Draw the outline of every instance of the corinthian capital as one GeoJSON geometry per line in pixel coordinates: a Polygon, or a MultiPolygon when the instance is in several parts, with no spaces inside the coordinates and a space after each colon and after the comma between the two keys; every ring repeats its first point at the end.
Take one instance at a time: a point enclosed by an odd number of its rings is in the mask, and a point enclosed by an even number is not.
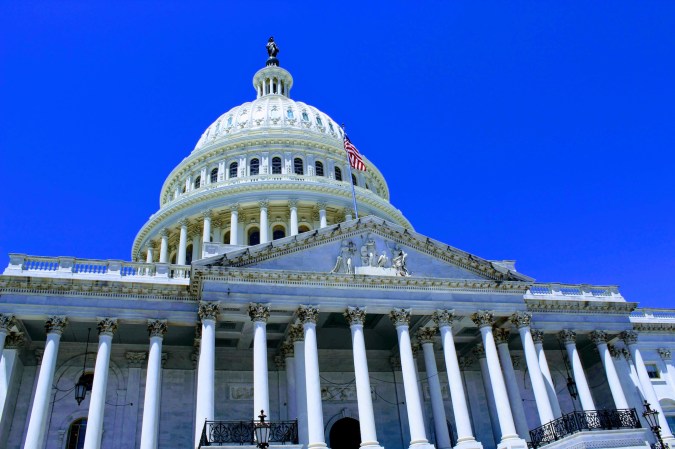
{"type": "Polygon", "coordinates": [[[510,334],[508,330],[506,329],[500,328],[495,330],[493,334],[496,344],[508,344],[510,334]]]}
{"type": "Polygon", "coordinates": [[[290,199],[288,202],[289,209],[296,208],[297,208],[298,204],[298,200],[296,199],[290,199]]]}
{"type": "Polygon", "coordinates": [[[544,337],[544,333],[541,330],[537,329],[531,329],[531,335],[534,342],[536,344],[540,343],[543,344],[544,337]]]}
{"type": "Polygon", "coordinates": [[[9,333],[10,328],[14,326],[15,322],[15,318],[13,314],[0,314],[0,332],[7,333],[9,333]]]}
{"type": "Polygon", "coordinates": [[[269,206],[269,201],[267,200],[262,200],[258,202],[259,207],[262,209],[267,209],[269,206]]]}
{"type": "Polygon", "coordinates": [[[301,305],[297,310],[297,314],[300,321],[304,324],[311,323],[316,324],[318,317],[319,310],[316,306],[310,305],[301,305]]]}
{"type": "Polygon", "coordinates": [[[294,347],[292,343],[286,342],[282,344],[281,349],[281,353],[284,358],[287,358],[294,357],[294,347]]]}
{"type": "Polygon", "coordinates": [[[207,320],[211,320],[216,321],[219,313],[220,313],[220,304],[217,302],[200,302],[198,312],[199,317],[202,321],[207,320]]]}
{"type": "Polygon", "coordinates": [[[660,348],[659,347],[658,352],[660,356],[663,360],[670,360],[672,355],[671,352],[671,350],[666,348],[660,348]]]}
{"type": "Polygon", "coordinates": [[[304,341],[304,330],[302,325],[300,324],[293,324],[290,329],[289,334],[290,337],[293,342],[302,341],[304,341]]]}
{"type": "Polygon", "coordinates": [[[131,367],[141,367],[147,358],[147,352],[126,352],[125,357],[130,368],[131,367]]]}
{"type": "Polygon", "coordinates": [[[67,317],[63,316],[51,316],[46,320],[45,327],[46,333],[55,333],[61,335],[64,329],[67,325],[68,321],[67,317]]]}
{"type": "Polygon", "coordinates": [[[566,344],[573,343],[577,342],[576,341],[576,332],[575,332],[571,330],[563,330],[559,332],[558,336],[561,341],[566,344]]]}
{"type": "Polygon", "coordinates": [[[519,329],[523,327],[530,327],[532,314],[527,312],[518,311],[512,315],[510,319],[512,323],[519,329]]]}
{"type": "Polygon", "coordinates": [[[627,330],[620,333],[619,337],[622,341],[623,340],[626,345],[636,344],[638,339],[638,333],[632,330],[627,330]]]}
{"type": "Polygon", "coordinates": [[[99,318],[97,325],[99,335],[105,335],[112,336],[117,329],[118,325],[118,320],[115,318],[99,318]]]}
{"type": "Polygon", "coordinates": [[[248,308],[248,312],[251,319],[253,321],[267,322],[270,315],[270,306],[260,303],[251,303],[248,308]]]}
{"type": "Polygon", "coordinates": [[[25,342],[25,336],[21,333],[16,333],[12,332],[6,337],[5,344],[5,349],[15,349],[19,348],[23,346],[25,342]]]}
{"type": "Polygon", "coordinates": [[[364,308],[354,307],[348,307],[344,313],[345,318],[350,326],[355,325],[362,325],[365,323],[366,315],[366,311],[364,308]]]}
{"type": "Polygon", "coordinates": [[[434,338],[437,333],[437,328],[433,327],[422,327],[417,332],[417,338],[419,342],[423,345],[427,343],[433,343],[434,338]]]}
{"type": "Polygon", "coordinates": [[[149,334],[149,337],[159,337],[163,338],[167,331],[167,320],[148,320],[147,325],[148,330],[149,334]]]}
{"type": "Polygon", "coordinates": [[[493,311],[481,310],[480,311],[473,313],[470,318],[476,325],[479,329],[487,326],[491,327],[494,323],[493,311]]]}
{"type": "Polygon", "coordinates": [[[439,328],[445,326],[452,326],[454,318],[454,311],[445,309],[445,310],[438,309],[433,313],[432,318],[433,320],[439,328]]]}
{"type": "Polygon", "coordinates": [[[606,343],[608,340],[608,336],[606,332],[601,330],[595,330],[590,333],[589,336],[593,343],[597,345],[602,343],[606,343]]]}
{"type": "Polygon", "coordinates": [[[473,354],[478,358],[486,358],[485,350],[483,345],[479,343],[472,350],[473,354]]]}
{"type": "Polygon", "coordinates": [[[392,322],[396,327],[406,325],[404,326],[408,326],[410,321],[411,309],[398,308],[392,310],[389,315],[392,322]]]}

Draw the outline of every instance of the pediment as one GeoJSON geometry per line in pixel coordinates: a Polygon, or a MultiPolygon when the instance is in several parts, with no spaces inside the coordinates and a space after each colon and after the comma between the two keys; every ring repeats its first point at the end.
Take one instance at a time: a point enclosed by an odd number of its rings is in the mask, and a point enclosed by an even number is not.
{"type": "Polygon", "coordinates": [[[273,241],[269,243],[249,247],[195,262],[196,267],[212,267],[216,266],[288,271],[383,276],[402,276],[447,279],[508,281],[532,281],[533,279],[516,272],[503,265],[488,261],[376,217],[366,217],[273,241]]]}

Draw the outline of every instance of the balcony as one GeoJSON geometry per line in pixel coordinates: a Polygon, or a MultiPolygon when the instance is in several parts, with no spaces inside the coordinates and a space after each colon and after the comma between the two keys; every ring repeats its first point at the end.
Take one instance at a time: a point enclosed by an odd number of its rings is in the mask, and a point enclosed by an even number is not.
{"type": "MultiPolygon", "coordinates": [[[[224,446],[255,446],[254,431],[255,421],[205,421],[199,446],[201,447],[224,446]]],[[[293,421],[270,421],[271,425],[269,439],[270,447],[282,445],[298,445],[298,425],[297,420],[293,421]]]]}

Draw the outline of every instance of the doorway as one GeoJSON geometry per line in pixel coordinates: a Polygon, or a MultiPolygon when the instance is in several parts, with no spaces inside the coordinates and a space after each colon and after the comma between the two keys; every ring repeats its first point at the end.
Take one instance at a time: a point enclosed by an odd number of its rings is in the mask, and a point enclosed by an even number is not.
{"type": "Polygon", "coordinates": [[[330,447],[336,449],[359,449],[361,440],[359,423],[356,419],[345,417],[335,422],[330,431],[329,437],[330,439],[330,447]]]}

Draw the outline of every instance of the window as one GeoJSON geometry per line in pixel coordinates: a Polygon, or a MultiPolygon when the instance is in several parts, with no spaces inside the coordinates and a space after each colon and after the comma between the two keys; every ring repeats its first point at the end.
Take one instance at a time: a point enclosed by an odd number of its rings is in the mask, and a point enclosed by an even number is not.
{"type": "Polygon", "coordinates": [[[322,162],[316,160],[315,167],[316,176],[324,176],[324,168],[322,162]]]}
{"type": "Polygon", "coordinates": [[[282,172],[282,162],[280,157],[274,157],[272,160],[272,174],[281,174],[282,172]]]}
{"type": "Polygon", "coordinates": [[[238,163],[236,162],[232,162],[229,167],[229,178],[235,178],[237,177],[238,167],[238,163]]]}
{"type": "Polygon", "coordinates": [[[181,193],[186,193],[186,186],[184,183],[181,188],[181,193]]]}
{"type": "Polygon", "coordinates": [[[250,161],[250,174],[251,176],[258,175],[259,173],[259,160],[256,158],[255,158],[250,161]]]}
{"type": "Polygon", "coordinates": [[[231,126],[232,124],[233,117],[231,116],[229,117],[227,122],[228,126],[231,126]]]}
{"type": "Polygon", "coordinates": [[[304,174],[304,170],[303,161],[301,158],[295,158],[294,161],[294,173],[298,175],[302,175],[304,174]]]}
{"type": "Polygon", "coordinates": [[[248,235],[248,243],[250,246],[257,245],[260,243],[260,233],[258,229],[259,228],[253,228],[249,230],[248,235]]]}
{"type": "Polygon", "coordinates": [[[191,265],[192,261],[193,248],[192,244],[191,244],[186,247],[186,265],[191,265]]]}
{"type": "Polygon", "coordinates": [[[226,231],[223,238],[223,243],[228,244],[230,244],[230,231],[226,231]]]}
{"type": "Polygon", "coordinates": [[[671,433],[674,433],[675,431],[675,415],[667,415],[666,418],[666,420],[671,431],[671,433]]]}
{"type": "Polygon", "coordinates": [[[195,179],[194,184],[194,188],[196,189],[200,188],[201,184],[201,177],[199,176],[198,175],[195,179]]]}
{"type": "Polygon", "coordinates": [[[310,228],[308,226],[302,225],[300,227],[299,225],[298,232],[301,233],[302,233],[310,231],[310,228]]]}
{"type": "Polygon", "coordinates": [[[302,112],[302,120],[306,122],[310,121],[309,120],[308,114],[306,112],[302,112]]]}
{"type": "Polygon", "coordinates": [[[87,418],[79,418],[71,423],[68,430],[66,449],[82,449],[84,446],[84,441],[86,433],[87,422],[87,418]]]}
{"type": "Polygon", "coordinates": [[[218,180],[218,168],[214,168],[210,173],[210,182],[212,183],[216,183],[218,180]]]}
{"type": "Polygon", "coordinates": [[[343,180],[342,175],[341,169],[339,167],[335,167],[335,178],[337,181],[341,181],[343,180]]]}
{"type": "Polygon", "coordinates": [[[334,128],[332,122],[329,122],[329,128],[331,132],[334,132],[334,128]]]}
{"type": "Polygon", "coordinates": [[[275,240],[280,239],[285,237],[285,230],[283,226],[279,225],[278,225],[273,228],[273,240],[275,240]]]}
{"type": "Polygon", "coordinates": [[[294,118],[294,114],[292,109],[289,108],[287,111],[287,117],[288,119],[292,119],[294,118]]]}
{"type": "Polygon", "coordinates": [[[660,373],[656,364],[646,363],[645,365],[649,379],[660,379],[660,373]]]}
{"type": "Polygon", "coordinates": [[[354,186],[358,186],[357,180],[354,174],[352,174],[352,182],[354,186]]]}
{"type": "Polygon", "coordinates": [[[316,116],[316,124],[319,126],[323,126],[321,118],[318,116],[316,116]]]}

